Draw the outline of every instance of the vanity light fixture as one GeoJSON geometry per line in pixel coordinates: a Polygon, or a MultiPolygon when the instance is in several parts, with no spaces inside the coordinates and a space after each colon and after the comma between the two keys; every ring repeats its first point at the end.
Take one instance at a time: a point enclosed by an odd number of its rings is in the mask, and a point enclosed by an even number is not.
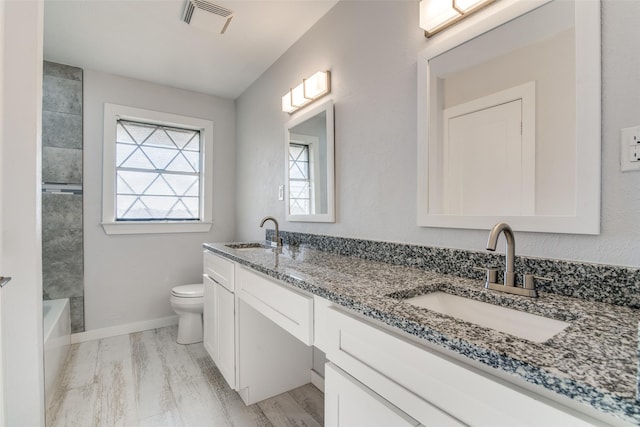
{"type": "Polygon", "coordinates": [[[430,37],[470,15],[494,2],[495,0],[420,0],[420,26],[425,32],[425,37],[430,37]]]}
{"type": "Polygon", "coordinates": [[[329,93],[331,89],[330,80],[331,75],[329,71],[319,71],[310,77],[303,80],[301,84],[289,90],[282,98],[282,111],[292,114],[299,109],[329,93]]]}

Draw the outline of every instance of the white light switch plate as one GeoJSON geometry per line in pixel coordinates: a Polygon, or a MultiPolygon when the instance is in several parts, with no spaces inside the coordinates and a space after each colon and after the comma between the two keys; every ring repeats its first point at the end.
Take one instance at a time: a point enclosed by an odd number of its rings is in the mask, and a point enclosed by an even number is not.
{"type": "Polygon", "coordinates": [[[621,171],[633,171],[640,170],[640,126],[636,127],[626,128],[621,129],[621,171]]]}
{"type": "Polygon", "coordinates": [[[283,201],[284,199],[284,186],[282,185],[280,185],[278,189],[278,199],[279,201],[283,201]]]}

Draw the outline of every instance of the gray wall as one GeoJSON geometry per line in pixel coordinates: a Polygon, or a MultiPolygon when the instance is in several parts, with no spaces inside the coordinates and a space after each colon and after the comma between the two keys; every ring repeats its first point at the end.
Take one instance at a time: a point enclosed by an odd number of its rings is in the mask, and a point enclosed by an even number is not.
{"type": "MultiPolygon", "coordinates": [[[[82,184],[82,69],[45,61],[43,69],[42,156],[42,172],[43,188],[49,188],[48,183],[82,184]]],[[[83,296],[83,263],[82,194],[43,192],[42,199],[43,298],[46,300],[64,298],[70,298],[72,332],[80,332],[84,330],[83,296]]]]}
{"type": "MultiPolygon", "coordinates": [[[[418,3],[405,1],[344,1],[339,3],[236,100],[236,186],[237,238],[241,240],[262,239],[264,231],[257,226],[264,215],[274,215],[285,230],[466,249],[483,250],[487,236],[487,231],[426,228],[416,227],[416,56],[428,43],[418,26],[418,3]],[[332,71],[332,97],[335,101],[337,220],[336,224],[286,223],[284,203],[277,200],[277,187],[283,183],[284,157],[282,153],[283,123],[288,120],[287,114],[280,111],[280,99],[285,92],[316,71],[327,69],[332,71]]],[[[640,124],[640,56],[635,42],[640,38],[640,2],[605,0],[602,5],[603,102],[602,147],[602,226],[600,236],[581,236],[541,233],[517,233],[518,253],[523,255],[637,266],[640,262],[640,222],[637,214],[640,210],[640,173],[624,173],[619,172],[620,128],[640,124]]]]}
{"type": "Polygon", "coordinates": [[[164,318],[173,315],[169,301],[171,288],[177,285],[202,282],[202,242],[233,240],[235,227],[233,211],[234,201],[234,103],[230,100],[85,69],[84,74],[84,224],[85,250],[85,318],[87,331],[132,323],[164,318]],[[103,108],[104,102],[212,120],[214,124],[213,142],[214,146],[213,227],[209,233],[139,234],[135,235],[106,235],[102,227],[102,186],[103,108]]]}

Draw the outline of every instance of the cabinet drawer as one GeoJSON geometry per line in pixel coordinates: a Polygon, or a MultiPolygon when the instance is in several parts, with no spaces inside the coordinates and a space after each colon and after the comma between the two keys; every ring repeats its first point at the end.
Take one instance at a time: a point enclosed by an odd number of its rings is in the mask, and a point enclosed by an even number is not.
{"type": "Polygon", "coordinates": [[[325,365],[325,427],[378,427],[414,427],[421,424],[395,407],[331,363],[325,365]]]}
{"type": "Polygon", "coordinates": [[[409,415],[426,425],[451,426],[469,425],[474,426],[538,426],[543,425],[588,426],[595,425],[573,415],[569,409],[543,403],[546,399],[513,385],[508,385],[473,368],[464,366],[430,350],[361,319],[333,308],[328,308],[328,359],[409,415]]]}
{"type": "Polygon", "coordinates": [[[232,292],[234,291],[234,263],[209,251],[204,250],[204,274],[208,275],[213,280],[232,292]]]}
{"type": "Polygon", "coordinates": [[[278,283],[241,267],[238,271],[238,283],[239,291],[238,296],[249,305],[307,345],[313,345],[313,298],[298,292],[283,284],[278,283]]]}

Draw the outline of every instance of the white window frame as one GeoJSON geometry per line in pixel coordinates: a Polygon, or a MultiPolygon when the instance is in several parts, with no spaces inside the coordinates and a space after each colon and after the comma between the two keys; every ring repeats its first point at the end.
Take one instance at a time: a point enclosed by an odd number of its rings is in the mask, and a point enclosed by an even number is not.
{"type": "Polygon", "coordinates": [[[208,120],[114,104],[104,103],[103,174],[103,181],[102,225],[106,234],[141,234],[164,233],[209,232],[212,224],[213,150],[213,122],[208,120]],[[124,120],[196,130],[200,131],[201,146],[200,150],[200,219],[191,221],[154,220],[146,221],[116,221],[116,128],[118,120],[124,120]]]}

